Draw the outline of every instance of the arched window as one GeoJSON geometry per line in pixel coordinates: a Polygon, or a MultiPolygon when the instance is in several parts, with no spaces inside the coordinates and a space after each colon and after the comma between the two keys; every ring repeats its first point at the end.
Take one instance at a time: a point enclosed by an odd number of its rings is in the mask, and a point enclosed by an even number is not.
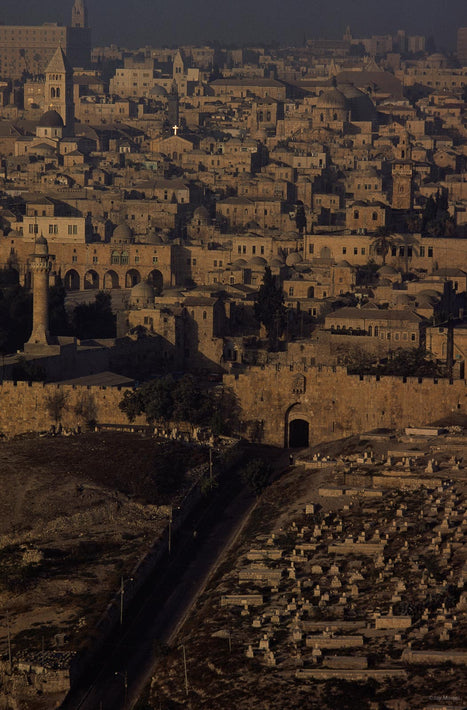
{"type": "Polygon", "coordinates": [[[206,320],[207,318],[207,312],[205,311],[203,311],[203,320],[206,320]]]}
{"type": "Polygon", "coordinates": [[[113,251],[111,257],[111,263],[114,264],[120,264],[120,255],[118,251],[113,251]]]}
{"type": "Polygon", "coordinates": [[[123,264],[128,264],[129,262],[129,257],[127,252],[125,251],[123,251],[121,255],[121,258],[120,263],[123,264]]]}
{"type": "Polygon", "coordinates": [[[60,98],[60,89],[58,86],[56,89],[56,98],[60,98]]]}
{"type": "Polygon", "coordinates": [[[55,98],[56,94],[55,93],[55,89],[53,86],[51,89],[51,98],[55,98]]]}
{"type": "Polygon", "coordinates": [[[368,335],[371,336],[373,335],[373,329],[371,325],[368,328],[368,335]]]}

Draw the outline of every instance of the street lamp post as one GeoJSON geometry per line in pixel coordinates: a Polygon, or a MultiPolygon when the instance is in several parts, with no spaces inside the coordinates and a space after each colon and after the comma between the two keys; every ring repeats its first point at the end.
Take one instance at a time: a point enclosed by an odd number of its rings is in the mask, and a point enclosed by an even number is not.
{"type": "Polygon", "coordinates": [[[187,669],[186,656],[185,645],[181,644],[182,651],[183,655],[184,671],[184,677],[185,693],[188,697],[189,691],[188,682],[187,669]]]}

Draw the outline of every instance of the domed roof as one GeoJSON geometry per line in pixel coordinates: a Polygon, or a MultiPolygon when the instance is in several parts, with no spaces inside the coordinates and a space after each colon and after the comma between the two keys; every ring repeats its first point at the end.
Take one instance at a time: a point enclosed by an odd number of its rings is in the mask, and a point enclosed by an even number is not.
{"type": "Polygon", "coordinates": [[[386,265],[381,267],[378,269],[378,274],[381,275],[394,275],[398,273],[396,269],[390,265],[386,265]]]}
{"type": "Polygon", "coordinates": [[[251,267],[259,267],[264,268],[267,266],[267,262],[263,257],[259,256],[256,256],[251,258],[248,262],[248,266],[251,267]]]}
{"type": "Polygon", "coordinates": [[[239,267],[242,268],[246,266],[247,266],[247,261],[241,258],[233,262],[233,266],[239,267]]]}
{"type": "Polygon", "coordinates": [[[347,101],[345,96],[340,90],[335,87],[333,87],[323,91],[318,98],[317,103],[317,107],[322,108],[336,108],[347,109],[347,101]]]}
{"type": "Polygon", "coordinates": [[[336,265],[336,267],[341,268],[352,268],[350,264],[347,260],[340,260],[336,265]]]}
{"type": "Polygon", "coordinates": [[[195,217],[199,219],[209,219],[210,216],[208,211],[206,207],[202,205],[201,205],[194,210],[193,217],[195,217]]]}
{"type": "Polygon", "coordinates": [[[114,230],[112,236],[112,241],[116,241],[120,243],[124,243],[132,241],[132,230],[125,222],[121,222],[114,230]]]}
{"type": "Polygon", "coordinates": [[[440,293],[433,289],[426,289],[419,292],[418,296],[433,299],[440,299],[441,295],[440,293]]]}
{"type": "Polygon", "coordinates": [[[296,252],[292,252],[287,256],[286,261],[287,266],[293,266],[303,261],[302,255],[300,253],[296,252]]]}
{"type": "Polygon", "coordinates": [[[34,253],[35,256],[48,256],[49,252],[48,251],[48,243],[46,238],[42,234],[35,240],[34,253]]]}
{"type": "Polygon", "coordinates": [[[284,266],[284,264],[283,260],[276,256],[271,259],[269,263],[270,263],[270,266],[279,268],[283,266],[284,266]]]}
{"type": "Polygon", "coordinates": [[[139,306],[154,305],[154,298],[155,294],[153,285],[147,280],[144,280],[132,287],[130,291],[130,306],[139,306]]]}
{"type": "Polygon", "coordinates": [[[54,110],[49,110],[43,114],[39,121],[38,126],[44,128],[64,128],[64,123],[62,118],[58,112],[54,110]]]}
{"type": "Polygon", "coordinates": [[[406,293],[401,292],[403,293],[395,293],[394,296],[394,300],[398,303],[402,305],[407,303],[407,305],[411,303],[411,299],[409,295],[406,293]]]}
{"type": "Polygon", "coordinates": [[[149,235],[148,235],[144,238],[143,243],[145,243],[155,245],[159,245],[163,244],[163,241],[160,235],[155,232],[149,235]]]}
{"type": "Polygon", "coordinates": [[[166,89],[162,86],[157,84],[153,86],[149,92],[150,97],[151,96],[161,96],[165,97],[168,95],[166,89]]]}
{"type": "Polygon", "coordinates": [[[154,290],[153,286],[148,280],[143,280],[131,288],[131,295],[138,295],[142,296],[145,295],[150,296],[154,296],[154,290]]]}

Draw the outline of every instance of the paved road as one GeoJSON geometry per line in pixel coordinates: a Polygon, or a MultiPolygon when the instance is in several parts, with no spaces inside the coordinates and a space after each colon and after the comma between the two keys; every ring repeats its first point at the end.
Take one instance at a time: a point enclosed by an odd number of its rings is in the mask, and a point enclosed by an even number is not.
{"type": "Polygon", "coordinates": [[[69,694],[62,705],[62,710],[122,710],[133,706],[151,676],[156,660],[156,643],[169,643],[205,585],[210,574],[215,568],[242,528],[256,500],[252,495],[238,486],[238,478],[233,475],[230,481],[223,485],[210,504],[195,512],[186,522],[174,542],[171,557],[157,571],[157,576],[145,591],[144,598],[140,598],[127,613],[125,622],[121,632],[109,645],[103,655],[102,667],[86,678],[84,683],[69,694]]]}

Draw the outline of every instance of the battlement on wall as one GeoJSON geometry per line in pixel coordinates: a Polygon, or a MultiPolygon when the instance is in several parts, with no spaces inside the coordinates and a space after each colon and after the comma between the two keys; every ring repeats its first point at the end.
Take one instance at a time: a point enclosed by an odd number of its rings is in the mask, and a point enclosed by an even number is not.
{"type": "Polygon", "coordinates": [[[467,382],[462,380],[393,376],[349,375],[344,367],[308,366],[280,366],[254,367],[244,372],[223,376],[224,385],[232,390],[238,401],[247,432],[261,432],[261,441],[278,446],[288,445],[289,429],[292,420],[302,420],[309,428],[309,444],[332,440],[378,428],[394,429],[431,423],[454,413],[467,413],[467,382]]]}
{"type": "MultiPolygon", "coordinates": [[[[57,404],[54,411],[59,412],[59,421],[66,428],[75,428],[84,426],[90,420],[100,423],[129,424],[126,416],[118,407],[128,387],[112,387],[89,385],[63,385],[59,383],[25,382],[6,381],[0,385],[0,433],[6,436],[13,436],[29,432],[40,432],[49,430],[52,426],[57,424],[57,418],[53,413],[54,408],[50,403],[57,394],[62,394],[62,404],[57,404]]],[[[135,424],[146,423],[142,417],[141,422],[137,420],[135,424]]]]}

